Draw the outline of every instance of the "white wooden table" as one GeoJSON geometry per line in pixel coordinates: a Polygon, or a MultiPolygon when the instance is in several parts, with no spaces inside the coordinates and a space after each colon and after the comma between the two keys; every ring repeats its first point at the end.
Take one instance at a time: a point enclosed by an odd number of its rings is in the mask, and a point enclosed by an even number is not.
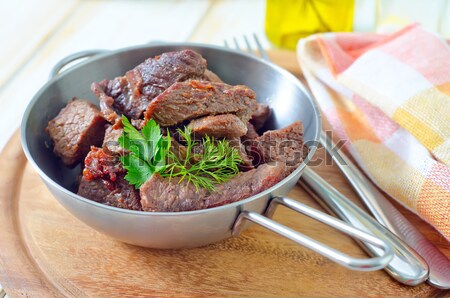
{"type": "MultiPolygon", "coordinates": [[[[0,10],[2,14],[0,21],[0,136],[0,151],[19,126],[24,110],[33,96],[46,81],[53,65],[65,56],[78,51],[90,49],[114,49],[142,44],[153,40],[181,42],[186,41],[223,45],[223,40],[246,34],[257,33],[266,48],[270,46],[264,34],[265,0],[259,0],[194,0],[190,1],[170,0],[151,1],[99,0],[95,1],[81,0],[8,0],[0,1],[0,10]]],[[[6,295],[0,286],[0,298],[6,295]]]]}
{"type": "Polygon", "coordinates": [[[188,41],[223,45],[223,40],[244,34],[258,33],[266,47],[270,45],[264,37],[264,24],[265,4],[264,0],[228,1],[224,0],[212,1],[203,0],[181,1],[172,0],[160,1],[128,1],[120,0],[112,1],[100,0],[96,1],[68,0],[13,0],[2,1],[0,5],[3,17],[0,21],[0,36],[1,40],[0,53],[0,151],[18,126],[26,106],[33,96],[46,81],[50,70],[55,63],[69,54],[85,49],[114,49],[141,44],[154,40],[183,42],[188,41]]]}

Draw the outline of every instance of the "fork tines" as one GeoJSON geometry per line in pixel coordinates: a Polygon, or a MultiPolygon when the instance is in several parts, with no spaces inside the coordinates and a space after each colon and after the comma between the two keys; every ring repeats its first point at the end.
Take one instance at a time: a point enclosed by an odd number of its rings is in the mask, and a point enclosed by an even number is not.
{"type": "MultiPolygon", "coordinates": [[[[252,54],[255,54],[249,38],[248,39],[247,35],[243,35],[243,39],[245,43],[246,49],[243,49],[240,45],[238,39],[235,37],[233,37],[233,41],[235,49],[239,51],[246,51],[252,54]]],[[[265,50],[262,46],[258,38],[256,33],[253,33],[253,38],[256,45],[257,51],[262,59],[269,61],[270,60],[265,50]]],[[[231,49],[232,48],[229,44],[227,40],[224,40],[224,46],[231,49]]]]}

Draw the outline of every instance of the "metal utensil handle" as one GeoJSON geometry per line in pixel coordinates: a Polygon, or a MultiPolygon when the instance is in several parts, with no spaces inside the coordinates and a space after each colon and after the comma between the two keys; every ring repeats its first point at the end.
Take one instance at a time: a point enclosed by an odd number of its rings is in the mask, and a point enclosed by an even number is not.
{"type": "Polygon", "coordinates": [[[362,231],[340,220],[291,199],[283,197],[275,197],[270,202],[265,214],[272,215],[278,205],[282,205],[300,213],[304,214],[314,219],[341,231],[346,234],[371,244],[382,249],[383,253],[376,257],[364,259],[351,257],[341,252],[302,234],[295,231],[267,217],[255,212],[249,211],[242,211],[235,222],[232,232],[234,236],[238,236],[242,230],[246,220],[256,223],[274,232],[306,247],[320,254],[333,261],[350,269],[362,271],[371,271],[380,269],[384,267],[389,263],[393,256],[392,248],[385,242],[379,238],[362,231]]]}
{"type": "MultiPolygon", "coordinates": [[[[332,157],[346,177],[359,196],[374,216],[380,223],[406,242],[417,251],[418,255],[421,255],[420,260],[425,263],[428,262],[429,270],[429,277],[427,282],[432,285],[439,288],[446,289],[450,289],[450,260],[425,237],[398,211],[355,165],[351,160],[342,153],[337,150],[332,140],[323,132],[322,132],[320,141],[332,157]]],[[[405,244],[405,249],[410,249],[410,252],[415,252],[405,244]]]]}
{"type": "MultiPolygon", "coordinates": [[[[262,59],[270,62],[270,60],[265,50],[260,44],[256,34],[254,34],[254,38],[257,44],[258,50],[260,54],[262,59]]],[[[430,277],[429,282],[434,284],[436,286],[440,283],[439,287],[445,287],[446,282],[442,282],[444,279],[441,274],[441,278],[440,282],[435,281],[431,282],[432,278],[430,273],[430,277]]],[[[317,196],[313,196],[319,203],[323,200],[325,201],[330,199],[323,195],[319,197],[317,196]]],[[[334,156],[331,152],[332,147],[328,147],[326,146],[327,142],[324,142],[324,141],[321,135],[321,139],[322,143],[327,149],[333,157],[334,160],[335,154],[334,156]]],[[[396,268],[399,264],[400,266],[403,264],[397,262],[393,262],[389,265],[393,268],[396,268]]],[[[353,185],[352,178],[341,168],[341,169],[346,176],[353,185]]],[[[404,249],[409,251],[407,245],[406,246],[403,242],[399,242],[400,246],[404,247],[404,249]]],[[[416,264],[422,260],[418,259],[414,261],[416,264]]],[[[398,272],[401,272],[402,270],[401,268],[397,268],[398,272]]],[[[396,209],[392,207],[391,209],[392,209],[398,213],[399,213],[396,209]]],[[[443,254],[441,253],[437,255],[441,256],[443,254]]],[[[416,275],[420,277],[420,273],[416,275]]],[[[249,47],[250,52],[254,52],[250,49],[249,47]]],[[[429,246],[426,247],[432,246],[431,242],[429,246]]],[[[416,233],[415,235],[421,235],[416,233]]],[[[414,238],[418,238],[420,236],[418,236],[414,238]]],[[[444,266],[440,266],[444,268],[446,267],[444,266]]],[[[226,43],[224,44],[228,47],[226,43]]],[[[399,276],[399,278],[401,278],[402,279],[403,278],[399,276]]],[[[416,249],[419,251],[419,248],[416,249]]],[[[417,243],[416,246],[414,247],[417,247],[417,243]]]]}
{"type": "Polygon", "coordinates": [[[49,76],[49,80],[53,79],[54,77],[60,73],[62,68],[63,68],[70,63],[80,59],[87,58],[101,54],[106,52],[106,50],[101,50],[96,49],[92,50],[87,50],[78,52],[65,57],[55,64],[51,70],[49,76]]]}
{"type": "MultiPolygon", "coordinates": [[[[428,266],[424,260],[413,250],[407,246],[397,237],[338,191],[324,180],[310,168],[306,167],[300,179],[299,184],[314,198],[322,205],[343,220],[362,230],[370,233],[382,239],[392,246],[394,253],[393,259],[384,269],[394,278],[401,283],[412,286],[418,285],[427,279],[429,271],[428,266]]],[[[358,241],[361,247],[367,251],[371,256],[378,256],[382,253],[380,249],[368,243],[364,242],[358,241]]]]}
{"type": "MultiPolygon", "coordinates": [[[[328,137],[324,131],[322,131],[320,137],[320,142],[325,148],[330,155],[337,164],[342,173],[346,176],[347,179],[361,198],[366,204],[368,208],[378,221],[385,226],[389,227],[388,225],[389,221],[385,214],[381,212],[381,208],[378,202],[379,201],[374,198],[382,196],[363,175],[353,162],[343,154],[341,154],[334,144],[332,140],[328,137]]],[[[392,230],[395,233],[395,228],[391,226],[392,230]]]]}

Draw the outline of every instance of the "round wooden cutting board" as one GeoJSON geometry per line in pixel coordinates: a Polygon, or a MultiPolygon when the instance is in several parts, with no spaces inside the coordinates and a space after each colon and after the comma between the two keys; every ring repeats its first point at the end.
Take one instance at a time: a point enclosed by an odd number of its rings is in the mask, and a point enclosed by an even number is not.
{"type": "MultiPolygon", "coordinates": [[[[141,248],[121,243],[99,233],[82,223],[65,210],[52,196],[22,153],[17,132],[0,155],[0,283],[10,297],[24,296],[31,297],[67,296],[72,297],[220,297],[228,296],[265,297],[334,296],[351,297],[428,297],[443,296],[449,293],[424,284],[414,287],[403,286],[392,279],[383,271],[369,272],[351,271],[333,263],[319,255],[254,225],[237,238],[233,238],[201,248],[177,250],[160,250],[141,248]]],[[[274,218],[282,223],[354,256],[363,257],[364,253],[354,241],[330,228],[281,207],[276,212],[274,218]]],[[[352,200],[362,206],[336,166],[323,163],[313,169],[352,200]]],[[[430,226],[397,204],[395,205],[434,243],[449,257],[450,245],[430,226]]],[[[294,53],[275,53],[272,58],[282,66],[299,74],[294,53]]],[[[297,186],[288,196],[318,209],[323,210],[297,186]]],[[[318,157],[324,159],[324,150],[319,150],[318,157]]]]}

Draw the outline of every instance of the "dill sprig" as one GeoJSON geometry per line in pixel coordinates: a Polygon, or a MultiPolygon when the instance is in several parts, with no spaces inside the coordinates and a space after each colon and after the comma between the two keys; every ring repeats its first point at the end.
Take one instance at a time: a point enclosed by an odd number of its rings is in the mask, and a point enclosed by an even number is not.
{"type": "Polygon", "coordinates": [[[161,176],[171,178],[176,177],[180,178],[179,182],[185,180],[195,186],[197,191],[200,187],[211,191],[215,190],[215,185],[222,183],[227,181],[239,173],[238,164],[243,161],[237,149],[231,146],[227,140],[217,140],[208,136],[203,137],[201,141],[195,141],[192,137],[190,128],[185,127],[184,130],[178,129],[178,132],[186,144],[186,152],[183,160],[171,150],[168,154],[168,159],[173,162],[167,165],[165,170],[161,176]],[[200,153],[195,153],[193,149],[197,147],[201,147],[200,153]]]}

